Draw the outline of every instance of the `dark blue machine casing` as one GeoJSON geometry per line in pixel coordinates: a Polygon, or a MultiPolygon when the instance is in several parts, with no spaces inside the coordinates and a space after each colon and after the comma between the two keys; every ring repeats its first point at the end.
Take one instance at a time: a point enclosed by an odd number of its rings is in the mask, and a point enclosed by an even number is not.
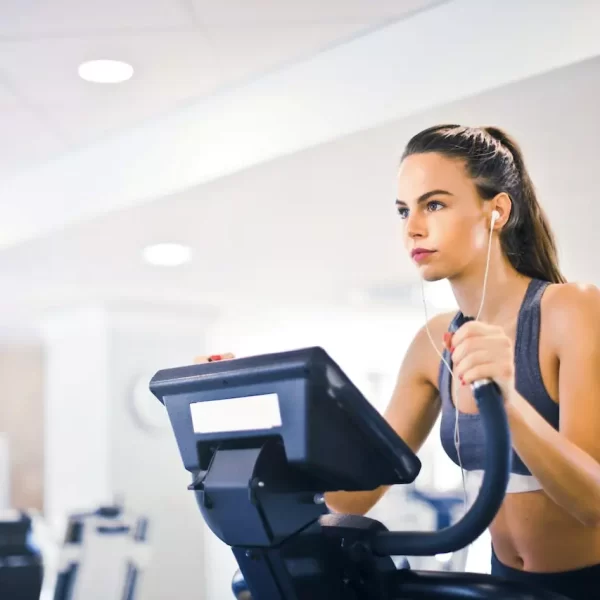
{"type": "Polygon", "coordinates": [[[373,407],[367,403],[361,393],[321,348],[316,347],[294,351],[158,371],[150,384],[150,389],[166,406],[175,434],[185,468],[195,474],[206,470],[217,446],[225,437],[230,447],[260,447],[261,440],[277,438],[282,439],[288,464],[311,472],[312,485],[307,491],[360,490],[373,489],[383,484],[389,485],[413,482],[420,470],[421,463],[373,407]],[[274,393],[278,395],[281,418],[281,426],[262,430],[221,432],[204,434],[194,433],[190,405],[194,403],[274,393]],[[352,419],[360,408],[361,420],[352,419]]]}
{"type": "Polygon", "coordinates": [[[239,577],[233,582],[238,599],[248,592],[254,600],[385,600],[482,598],[488,600],[506,598],[558,600],[558,596],[518,584],[480,575],[397,570],[390,556],[407,556],[450,552],[471,543],[488,526],[501,505],[508,479],[511,447],[507,420],[499,390],[492,381],[477,382],[473,386],[486,436],[486,470],[480,493],[470,510],[458,522],[439,531],[390,532],[378,521],[355,515],[328,514],[321,492],[340,490],[369,490],[385,484],[412,483],[420,470],[420,461],[333,361],[320,347],[160,371],[151,381],[151,390],[166,406],[186,470],[194,475],[191,485],[206,523],[221,540],[231,546],[248,588],[240,589],[239,577]]]}

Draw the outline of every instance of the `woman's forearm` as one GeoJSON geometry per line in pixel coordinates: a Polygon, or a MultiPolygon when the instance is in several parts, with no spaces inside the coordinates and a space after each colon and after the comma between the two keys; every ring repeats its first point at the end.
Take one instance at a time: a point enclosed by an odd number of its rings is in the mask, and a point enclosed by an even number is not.
{"type": "Polygon", "coordinates": [[[348,514],[363,515],[373,508],[387,490],[389,486],[383,486],[371,491],[349,492],[345,491],[329,492],[325,494],[325,502],[329,509],[337,513],[348,514]]]}

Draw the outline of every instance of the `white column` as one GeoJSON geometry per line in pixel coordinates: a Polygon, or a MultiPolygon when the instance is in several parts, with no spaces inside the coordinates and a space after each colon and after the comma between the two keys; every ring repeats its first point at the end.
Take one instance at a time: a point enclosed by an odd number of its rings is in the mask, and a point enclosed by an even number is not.
{"type": "Polygon", "coordinates": [[[191,363],[195,355],[205,353],[204,333],[212,315],[198,311],[185,314],[181,309],[137,307],[85,307],[48,318],[43,329],[46,343],[46,457],[45,498],[46,514],[55,532],[60,532],[68,512],[95,509],[100,504],[118,499],[130,513],[148,516],[151,559],[137,590],[143,600],[158,600],[172,596],[174,589],[180,597],[204,598],[204,523],[192,493],[186,489],[191,477],[185,470],[164,408],[148,391],[149,380],[157,370],[191,363]]]}
{"type": "Polygon", "coordinates": [[[54,531],[61,532],[66,516],[71,512],[89,509],[112,499],[109,463],[109,403],[108,336],[105,311],[96,307],[83,307],[66,313],[56,314],[46,319],[43,328],[45,347],[45,459],[44,498],[46,519],[54,531]]]}

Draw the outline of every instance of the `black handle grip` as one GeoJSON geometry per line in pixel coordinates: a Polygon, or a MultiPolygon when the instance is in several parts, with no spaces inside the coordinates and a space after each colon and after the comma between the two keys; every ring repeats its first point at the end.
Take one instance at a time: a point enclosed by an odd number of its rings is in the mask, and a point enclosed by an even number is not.
{"type": "Polygon", "coordinates": [[[455,524],[439,531],[431,532],[379,532],[371,540],[372,552],[382,556],[392,555],[425,556],[456,551],[470,544],[482,534],[496,515],[503,501],[509,477],[511,461],[511,447],[510,434],[503,399],[498,387],[493,381],[486,380],[472,384],[472,388],[482,420],[486,442],[485,453],[485,470],[482,484],[476,500],[468,512],[455,524]]]}

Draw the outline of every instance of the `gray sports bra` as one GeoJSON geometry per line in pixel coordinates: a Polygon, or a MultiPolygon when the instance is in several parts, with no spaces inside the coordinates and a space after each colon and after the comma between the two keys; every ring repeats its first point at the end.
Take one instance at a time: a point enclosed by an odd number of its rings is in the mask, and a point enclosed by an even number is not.
{"type": "MultiPolygon", "coordinates": [[[[556,430],[559,425],[559,406],[550,398],[542,379],[539,360],[539,339],[542,296],[549,283],[534,278],[529,285],[518,316],[515,346],[515,388],[556,430]]],[[[463,468],[481,476],[484,464],[484,436],[480,415],[459,412],[460,456],[463,468]]],[[[439,390],[442,407],[440,430],[441,443],[449,458],[458,465],[459,461],[454,441],[456,410],[452,400],[451,387],[452,381],[446,366],[441,361],[439,373],[439,390]]],[[[519,492],[536,490],[542,488],[513,449],[511,475],[507,492],[519,492]]],[[[465,317],[459,312],[450,325],[451,331],[465,317]]],[[[451,356],[449,351],[444,351],[444,357],[452,367],[451,356]]]]}

